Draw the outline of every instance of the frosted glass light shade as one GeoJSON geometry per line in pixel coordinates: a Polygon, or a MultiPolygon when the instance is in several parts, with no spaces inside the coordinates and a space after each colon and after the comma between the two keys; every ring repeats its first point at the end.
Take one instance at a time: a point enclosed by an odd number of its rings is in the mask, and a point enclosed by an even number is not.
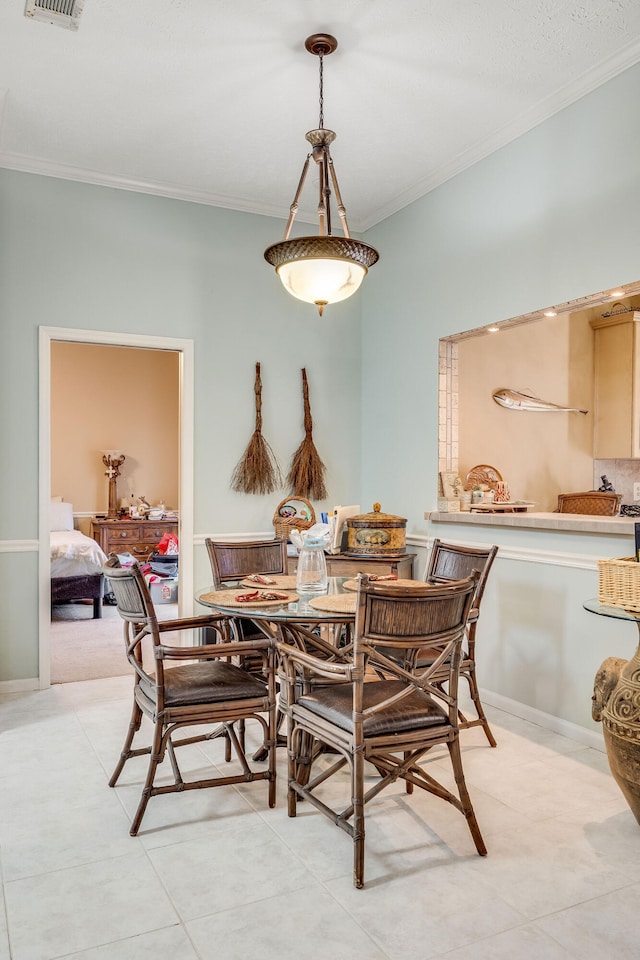
{"type": "Polygon", "coordinates": [[[346,299],[357,291],[368,269],[379,258],[376,250],[360,241],[342,237],[315,237],[296,238],[275,244],[265,251],[265,259],[274,266],[286,290],[295,297],[303,301],[316,304],[321,315],[325,305],[346,299]]]}
{"type": "Polygon", "coordinates": [[[327,259],[314,259],[291,262],[280,266],[277,271],[284,286],[290,294],[306,302],[325,305],[346,299],[358,289],[367,271],[363,266],[348,261],[327,259]]]}

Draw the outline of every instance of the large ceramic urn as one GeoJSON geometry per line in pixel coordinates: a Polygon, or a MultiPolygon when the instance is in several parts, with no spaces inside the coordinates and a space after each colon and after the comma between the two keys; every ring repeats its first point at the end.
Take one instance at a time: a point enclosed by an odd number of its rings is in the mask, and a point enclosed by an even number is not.
{"type": "Polygon", "coordinates": [[[631,659],[627,661],[619,658],[609,658],[603,662],[595,677],[592,713],[594,720],[602,720],[604,738],[611,772],[636,819],[640,825],[640,645],[631,659]]]}

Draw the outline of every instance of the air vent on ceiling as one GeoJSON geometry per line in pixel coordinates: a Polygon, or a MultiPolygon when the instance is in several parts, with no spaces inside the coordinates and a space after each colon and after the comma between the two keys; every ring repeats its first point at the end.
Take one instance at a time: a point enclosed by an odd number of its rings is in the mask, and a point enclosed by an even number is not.
{"type": "Polygon", "coordinates": [[[67,29],[78,30],[80,17],[85,0],[26,0],[25,16],[37,20],[60,26],[67,29]]]}

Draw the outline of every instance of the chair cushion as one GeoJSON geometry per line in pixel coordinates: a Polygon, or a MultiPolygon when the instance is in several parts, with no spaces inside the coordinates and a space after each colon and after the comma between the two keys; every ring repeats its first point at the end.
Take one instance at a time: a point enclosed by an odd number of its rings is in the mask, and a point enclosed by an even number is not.
{"type": "MultiPolygon", "coordinates": [[[[422,691],[415,690],[408,696],[364,721],[364,736],[374,736],[401,732],[446,724],[448,720],[447,712],[431,697],[422,691]]],[[[308,710],[348,732],[353,732],[353,687],[350,682],[319,688],[298,698],[297,702],[308,710]]],[[[363,708],[367,709],[406,688],[406,684],[398,680],[367,681],[363,687],[363,708]]]]}
{"type": "MultiPolygon", "coordinates": [[[[229,700],[248,699],[265,696],[266,686],[264,682],[233,664],[215,659],[214,661],[203,661],[165,669],[165,706],[184,706],[192,704],[217,703],[229,700]]],[[[140,680],[140,686],[146,696],[155,701],[157,696],[156,687],[145,680],[140,680]]]]}

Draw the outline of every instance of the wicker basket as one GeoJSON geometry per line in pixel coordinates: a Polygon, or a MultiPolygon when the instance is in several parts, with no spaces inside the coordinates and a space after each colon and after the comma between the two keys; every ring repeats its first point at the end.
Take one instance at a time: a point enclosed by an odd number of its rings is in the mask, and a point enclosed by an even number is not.
{"type": "Polygon", "coordinates": [[[631,558],[625,558],[602,560],[598,560],[598,572],[599,576],[598,599],[601,604],[618,607],[634,612],[640,611],[640,563],[631,558]]]}
{"type": "Polygon", "coordinates": [[[556,512],[563,513],[604,516],[618,516],[622,495],[613,492],[591,491],[583,492],[558,495],[558,504],[556,512]]]}
{"type": "Polygon", "coordinates": [[[279,503],[274,513],[273,522],[276,536],[281,537],[288,540],[293,529],[302,530],[306,530],[315,524],[316,521],[314,508],[310,502],[302,497],[295,496],[286,498],[279,503]],[[298,515],[286,516],[281,516],[280,510],[288,504],[300,504],[305,506],[310,516],[308,520],[298,515]]]}

